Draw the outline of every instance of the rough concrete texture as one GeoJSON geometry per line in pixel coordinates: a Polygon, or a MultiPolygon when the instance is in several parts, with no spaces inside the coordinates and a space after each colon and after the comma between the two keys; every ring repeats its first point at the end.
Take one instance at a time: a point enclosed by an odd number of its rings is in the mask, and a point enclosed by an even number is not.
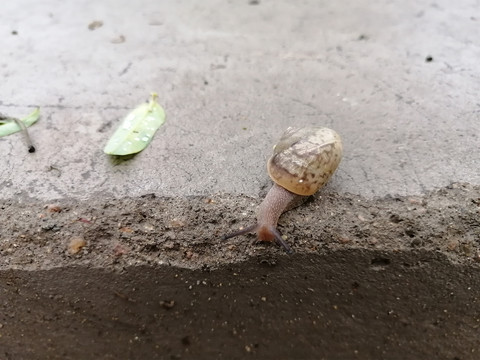
{"type": "Polygon", "coordinates": [[[480,129],[477,92],[479,47],[476,40],[479,21],[474,15],[479,8],[476,0],[453,6],[446,0],[434,4],[424,1],[356,1],[347,3],[310,1],[295,2],[261,1],[257,6],[245,1],[211,0],[207,3],[167,1],[139,1],[133,4],[110,1],[85,1],[77,5],[59,1],[21,1],[2,5],[0,30],[3,35],[1,73],[4,83],[0,90],[1,111],[14,115],[25,114],[33,104],[41,106],[43,118],[31,131],[39,152],[29,157],[20,143],[20,135],[0,141],[2,157],[2,198],[31,197],[45,200],[64,197],[86,199],[98,193],[119,197],[153,192],[165,196],[206,195],[219,192],[255,195],[268,180],[264,168],[273,143],[287,126],[320,124],[332,127],[343,136],[346,156],[333,184],[337,190],[366,196],[407,195],[447,185],[455,181],[479,183],[480,152],[471,150],[478,147],[480,129]],[[101,150],[120,119],[127,111],[148,98],[150,91],[157,91],[168,115],[168,122],[159,132],[148,150],[129,161],[119,164],[103,154],[101,150]],[[91,31],[87,26],[97,19],[104,25],[91,31]]]}
{"type": "Polygon", "coordinates": [[[0,140],[0,359],[234,358],[399,359],[478,359],[480,350],[480,151],[478,35],[480,5],[475,1],[340,1],[136,1],[23,1],[0,4],[1,58],[0,112],[17,117],[39,105],[43,116],[30,130],[38,152],[29,155],[19,133],[0,140]],[[327,125],[342,134],[346,156],[328,186],[304,205],[282,216],[279,229],[297,253],[288,257],[278,247],[253,243],[253,235],[221,242],[220,235],[253,222],[257,206],[271,184],[264,167],[272,146],[286,126],[327,125]],[[145,151],[129,159],[108,158],[101,150],[122,117],[151,93],[156,90],[168,120],[145,151]]]}

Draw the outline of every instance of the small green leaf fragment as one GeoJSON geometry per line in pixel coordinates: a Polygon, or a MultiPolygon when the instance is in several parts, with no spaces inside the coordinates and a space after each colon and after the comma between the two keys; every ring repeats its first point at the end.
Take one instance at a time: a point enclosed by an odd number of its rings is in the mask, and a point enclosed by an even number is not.
{"type": "MultiPolygon", "coordinates": [[[[6,136],[14,133],[22,131],[22,129],[13,119],[9,118],[0,118],[0,137],[6,136]]],[[[40,109],[36,108],[34,111],[24,118],[20,120],[24,123],[26,127],[28,127],[35,123],[39,119],[40,115],[40,109]]]]}
{"type": "Polygon", "coordinates": [[[165,121],[165,113],[163,108],[157,103],[156,99],[158,95],[152,92],[149,102],[140,105],[127,115],[107,143],[104,149],[105,153],[111,155],[127,155],[137,153],[143,150],[151,141],[155,133],[158,129],[165,121]]]}

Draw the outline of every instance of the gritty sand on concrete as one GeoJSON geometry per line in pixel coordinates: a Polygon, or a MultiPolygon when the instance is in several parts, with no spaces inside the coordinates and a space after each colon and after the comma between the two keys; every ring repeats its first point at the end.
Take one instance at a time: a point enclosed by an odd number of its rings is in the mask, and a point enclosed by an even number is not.
{"type": "MultiPolygon", "coordinates": [[[[12,201],[1,201],[0,222],[2,226],[0,253],[5,256],[0,268],[43,269],[75,265],[86,265],[96,267],[121,267],[131,265],[171,265],[193,269],[218,267],[225,264],[240,262],[257,255],[282,256],[282,250],[273,244],[255,243],[255,235],[244,236],[225,241],[221,240],[222,235],[253,223],[259,199],[248,197],[221,195],[207,197],[165,198],[149,194],[137,198],[111,199],[93,199],[89,202],[61,201],[51,204],[34,202],[18,204],[12,201]]],[[[454,184],[447,188],[431,192],[425,196],[393,197],[372,200],[353,195],[321,192],[306,203],[281,217],[278,228],[297,253],[315,253],[343,248],[383,249],[387,251],[407,251],[420,249],[443,252],[451,261],[474,264],[480,260],[480,188],[465,184],[454,184]]]]}

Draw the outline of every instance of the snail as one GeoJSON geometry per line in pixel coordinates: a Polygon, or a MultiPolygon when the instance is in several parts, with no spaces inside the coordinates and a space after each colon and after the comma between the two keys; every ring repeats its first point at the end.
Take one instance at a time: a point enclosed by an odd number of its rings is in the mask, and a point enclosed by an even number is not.
{"type": "Polygon", "coordinates": [[[292,249],[284,240],[276,228],[278,220],[281,214],[302,204],[308,197],[318,191],[330,178],[340,163],[342,156],[342,143],[338,134],[332,129],[321,127],[298,128],[288,127],[278,142],[274,147],[273,154],[267,162],[267,170],[274,184],[259,207],[257,215],[257,223],[241,230],[224,236],[223,240],[252,232],[256,233],[259,241],[275,242],[286,250],[287,254],[293,254],[292,249]]]}

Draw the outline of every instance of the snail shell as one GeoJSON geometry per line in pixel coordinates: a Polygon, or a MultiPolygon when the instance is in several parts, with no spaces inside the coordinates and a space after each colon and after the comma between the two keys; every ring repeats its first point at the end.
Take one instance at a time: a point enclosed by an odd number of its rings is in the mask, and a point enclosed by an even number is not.
{"type": "Polygon", "coordinates": [[[306,196],[314,194],[317,191],[327,182],[335,171],[341,161],[343,150],[341,140],[339,136],[334,130],[322,127],[300,128],[289,127],[284,133],[277,144],[274,147],[274,152],[267,164],[267,169],[270,176],[274,182],[293,193],[306,196]]]}

